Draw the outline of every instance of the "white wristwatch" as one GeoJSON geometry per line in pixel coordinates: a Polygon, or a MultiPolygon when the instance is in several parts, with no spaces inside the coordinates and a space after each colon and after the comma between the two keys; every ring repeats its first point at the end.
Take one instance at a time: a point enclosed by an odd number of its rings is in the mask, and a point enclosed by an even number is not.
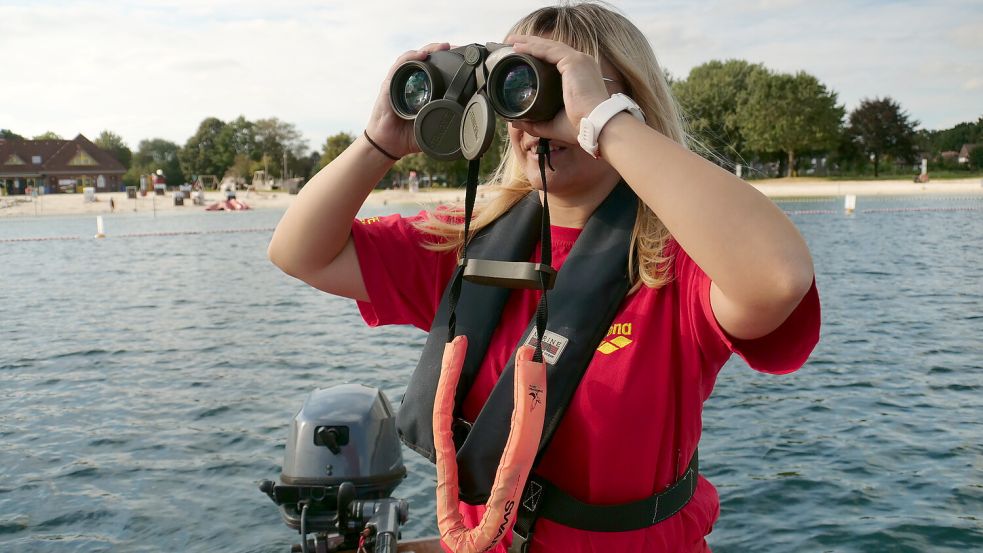
{"type": "Polygon", "coordinates": [[[599,158],[598,138],[602,129],[612,117],[623,111],[627,111],[641,122],[645,121],[644,115],[638,105],[628,96],[622,93],[615,93],[609,98],[596,106],[588,116],[581,119],[578,140],[583,149],[596,158],[599,158]]]}

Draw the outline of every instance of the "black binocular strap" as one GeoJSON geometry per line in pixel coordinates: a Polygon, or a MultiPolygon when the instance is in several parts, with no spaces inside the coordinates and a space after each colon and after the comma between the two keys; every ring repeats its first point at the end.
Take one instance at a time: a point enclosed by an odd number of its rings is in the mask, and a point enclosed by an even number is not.
{"type": "MultiPolygon", "coordinates": [[[[541,221],[541,264],[548,266],[552,266],[551,235],[546,174],[545,169],[547,165],[553,170],[550,158],[549,139],[540,138],[537,151],[543,190],[543,205],[541,221]]],[[[470,237],[470,225],[476,200],[480,161],[480,157],[469,161],[465,200],[464,228],[462,252],[459,264],[462,268],[467,265],[467,248],[470,237]]],[[[536,310],[536,322],[537,334],[536,347],[533,359],[536,362],[543,362],[542,339],[548,322],[547,289],[545,273],[540,273],[543,294],[536,310]]],[[[457,272],[452,285],[449,299],[448,342],[452,341],[456,335],[456,308],[460,297],[464,271],[457,272]]]]}
{"type": "MultiPolygon", "coordinates": [[[[469,161],[466,185],[465,206],[462,252],[459,265],[466,265],[467,255],[467,248],[469,240],[470,224],[473,214],[480,163],[480,158],[469,161]]],[[[453,282],[449,299],[448,342],[451,342],[456,335],[456,309],[460,296],[463,278],[463,270],[459,270],[456,275],[453,282]]]]}

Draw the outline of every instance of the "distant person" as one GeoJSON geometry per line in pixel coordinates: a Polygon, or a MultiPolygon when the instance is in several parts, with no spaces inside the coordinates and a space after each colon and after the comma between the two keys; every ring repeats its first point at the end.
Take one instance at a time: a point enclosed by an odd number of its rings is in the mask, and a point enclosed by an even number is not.
{"type": "Polygon", "coordinates": [[[115,210],[115,203],[113,197],[110,197],[109,201],[109,205],[111,212],[114,212],[115,210]]]}
{"type": "MultiPolygon", "coordinates": [[[[518,51],[557,66],[562,76],[564,107],[551,121],[508,123],[509,142],[487,202],[479,206],[470,227],[478,247],[529,252],[522,238],[538,231],[539,218],[514,216],[542,201],[544,184],[536,151],[540,138],[550,139],[553,170],[546,171],[551,222],[552,265],[560,271],[556,288],[548,293],[552,334],[546,333],[558,377],[586,370],[533,471],[548,495],[528,494],[515,506],[520,516],[528,504],[557,506],[581,526],[563,524],[556,509],[535,519],[528,552],[708,552],[705,538],[720,514],[718,491],[698,473],[696,453],[702,430],[702,409],[724,364],[735,352],[757,371],[781,375],[801,368],[819,339],[820,310],[810,250],[792,222],[773,202],[736,176],[693,153],[668,83],[643,32],[623,16],[600,4],[581,3],[541,8],[519,20],[507,40],[518,51]],[[593,143],[578,141],[579,128],[592,128],[593,143]],[[632,115],[639,107],[645,121],[632,115]]],[[[361,137],[309,181],[277,226],[268,250],[271,260],[287,273],[329,293],[354,299],[367,325],[409,324],[432,333],[427,343],[456,348],[461,335],[449,342],[447,291],[459,272],[458,259],[464,240],[462,207],[448,206],[413,216],[354,219],[371,190],[399,158],[421,150],[414,139],[413,123],[396,116],[390,105],[389,81],[398,65],[450,47],[436,43],[403,54],[389,71],[361,137]]],[[[483,446],[508,417],[497,416],[508,400],[494,391],[503,370],[533,337],[540,291],[515,290],[500,298],[494,288],[466,283],[471,305],[493,306],[468,318],[471,343],[457,406],[463,431],[477,432],[483,419],[485,435],[469,435],[458,450],[463,472],[499,455],[483,446]],[[463,457],[468,448],[488,455],[463,457]]],[[[398,413],[402,439],[413,449],[433,460],[432,411],[425,408],[442,368],[440,354],[428,345],[398,413]]],[[[473,499],[458,504],[468,527],[478,524],[485,508],[473,499]]],[[[504,518],[505,540],[490,551],[502,553],[509,544],[511,518],[504,518]]],[[[718,454],[711,463],[726,468],[727,457],[718,454]]],[[[539,260],[539,249],[515,261],[539,260]]]]}

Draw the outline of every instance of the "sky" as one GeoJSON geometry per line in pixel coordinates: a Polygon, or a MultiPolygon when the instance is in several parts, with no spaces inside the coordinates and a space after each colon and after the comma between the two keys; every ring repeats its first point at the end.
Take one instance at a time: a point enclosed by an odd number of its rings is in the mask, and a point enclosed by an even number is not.
{"type": "MultiPolygon", "coordinates": [[[[312,150],[320,150],[327,136],[343,131],[358,133],[363,129],[388,68],[402,52],[442,40],[457,45],[501,40],[515,20],[547,2],[524,0],[431,0],[412,3],[375,0],[149,0],[144,2],[113,0],[0,0],[0,126],[28,137],[51,131],[69,139],[80,132],[93,140],[104,128],[119,134],[134,151],[141,139],[163,138],[183,145],[206,116],[228,121],[240,115],[252,120],[273,116],[296,125],[312,150]]],[[[684,78],[693,67],[714,59],[742,59],[785,72],[807,71],[834,91],[849,113],[864,98],[891,96],[925,129],[942,129],[983,116],[983,0],[904,1],[862,0],[816,2],[801,0],[682,1],[678,0],[613,0],[608,3],[626,15],[647,35],[662,66],[677,78],[684,78]]]]}

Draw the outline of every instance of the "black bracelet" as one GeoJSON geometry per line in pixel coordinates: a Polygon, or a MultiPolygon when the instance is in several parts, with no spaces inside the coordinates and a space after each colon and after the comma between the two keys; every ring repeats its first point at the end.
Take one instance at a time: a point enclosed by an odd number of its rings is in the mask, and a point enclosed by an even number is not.
{"type": "Polygon", "coordinates": [[[384,155],[390,159],[398,162],[401,158],[394,156],[381,147],[368,136],[367,130],[363,130],[363,134],[369,143],[376,149],[384,155]]]}

